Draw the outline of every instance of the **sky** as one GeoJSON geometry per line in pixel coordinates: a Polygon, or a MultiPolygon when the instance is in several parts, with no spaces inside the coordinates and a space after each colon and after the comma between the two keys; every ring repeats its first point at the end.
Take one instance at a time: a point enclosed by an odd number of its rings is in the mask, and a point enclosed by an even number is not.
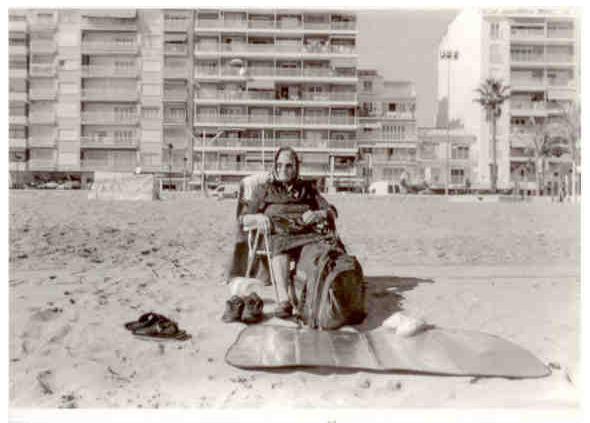
{"type": "Polygon", "coordinates": [[[386,79],[414,81],[417,97],[417,125],[421,127],[434,126],[436,109],[438,45],[448,25],[457,14],[459,10],[430,8],[413,10],[407,9],[359,10],[357,16],[359,27],[357,42],[359,55],[358,60],[359,68],[376,68],[386,79]]]}

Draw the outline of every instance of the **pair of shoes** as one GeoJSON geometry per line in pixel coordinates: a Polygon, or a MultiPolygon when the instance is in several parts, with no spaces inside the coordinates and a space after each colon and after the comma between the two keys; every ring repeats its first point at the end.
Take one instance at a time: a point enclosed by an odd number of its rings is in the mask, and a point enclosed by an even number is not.
{"type": "Polygon", "coordinates": [[[227,323],[237,321],[241,321],[248,324],[257,323],[263,319],[263,301],[256,293],[252,293],[242,298],[236,295],[232,296],[229,300],[226,301],[226,307],[221,320],[227,323]]]}
{"type": "Polygon", "coordinates": [[[292,304],[288,301],[283,301],[275,308],[274,313],[275,316],[282,319],[286,319],[292,316],[293,314],[293,308],[292,304]]]}
{"type": "Polygon", "coordinates": [[[129,322],[125,324],[125,328],[131,331],[134,336],[140,337],[162,339],[181,340],[186,340],[191,338],[191,335],[187,334],[185,330],[179,330],[177,323],[166,317],[156,313],[150,312],[141,315],[137,321],[129,322]]]}

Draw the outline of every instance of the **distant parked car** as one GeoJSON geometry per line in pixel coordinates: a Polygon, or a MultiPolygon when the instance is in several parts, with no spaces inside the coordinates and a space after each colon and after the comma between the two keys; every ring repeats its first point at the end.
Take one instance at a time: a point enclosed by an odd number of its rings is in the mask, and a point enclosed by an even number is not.
{"type": "Polygon", "coordinates": [[[217,198],[220,200],[224,198],[232,198],[237,199],[239,192],[239,184],[221,184],[213,191],[212,196],[217,198]]]}
{"type": "Polygon", "coordinates": [[[53,181],[49,181],[42,184],[41,184],[40,188],[45,189],[57,189],[59,185],[58,183],[53,181]]]}

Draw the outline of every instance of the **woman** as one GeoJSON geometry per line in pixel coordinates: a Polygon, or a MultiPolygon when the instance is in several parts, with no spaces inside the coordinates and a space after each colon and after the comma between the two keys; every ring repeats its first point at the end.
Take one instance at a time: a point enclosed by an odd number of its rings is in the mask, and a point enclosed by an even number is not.
{"type": "Polygon", "coordinates": [[[304,181],[299,178],[299,159],[295,151],[289,147],[282,147],[276,152],[271,179],[256,189],[248,203],[239,215],[240,223],[250,226],[264,227],[270,225],[270,247],[272,256],[271,265],[276,281],[279,298],[279,302],[274,315],[281,318],[289,318],[293,312],[292,304],[289,299],[290,271],[290,262],[297,259],[303,246],[324,239],[334,237],[335,220],[337,216],[337,210],[325,200],[310,181],[304,181]]]}

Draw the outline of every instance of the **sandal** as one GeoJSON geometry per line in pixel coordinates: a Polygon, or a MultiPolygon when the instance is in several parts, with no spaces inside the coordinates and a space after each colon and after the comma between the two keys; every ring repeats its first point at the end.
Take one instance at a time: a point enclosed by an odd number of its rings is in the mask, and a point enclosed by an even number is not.
{"type": "Polygon", "coordinates": [[[140,316],[137,321],[128,322],[124,325],[127,330],[133,331],[150,326],[154,324],[164,316],[151,312],[149,312],[140,316]]]}
{"type": "Polygon", "coordinates": [[[139,327],[135,327],[132,331],[133,335],[142,338],[150,338],[161,339],[178,340],[183,341],[191,338],[191,335],[187,334],[185,330],[179,330],[178,325],[173,321],[162,315],[154,313],[148,313],[144,316],[148,315],[139,327]],[[146,320],[152,323],[150,324],[145,324],[146,320]]]}

